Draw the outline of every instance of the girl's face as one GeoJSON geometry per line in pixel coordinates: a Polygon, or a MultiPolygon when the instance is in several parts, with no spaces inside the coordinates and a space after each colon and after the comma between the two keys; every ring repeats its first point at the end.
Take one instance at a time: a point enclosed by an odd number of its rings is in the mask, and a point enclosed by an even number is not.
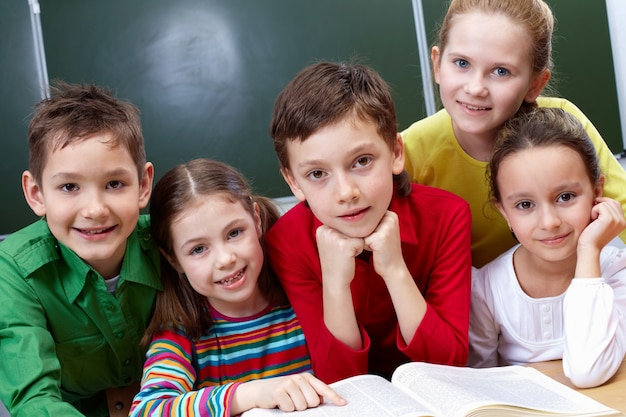
{"type": "Polygon", "coordinates": [[[261,224],[257,205],[255,215],[251,216],[239,202],[232,202],[223,194],[198,197],[171,225],[173,243],[174,259],[167,258],[177,270],[185,274],[191,285],[197,292],[207,297],[211,305],[221,313],[231,317],[245,317],[256,313],[264,308],[266,304],[257,286],[257,281],[262,268],[264,258],[259,239],[261,231],[261,224]]]}
{"type": "Polygon", "coordinates": [[[457,16],[449,31],[448,43],[443,50],[433,47],[432,54],[435,81],[439,84],[441,101],[452,118],[455,133],[458,139],[471,136],[480,138],[490,143],[494,141],[499,128],[516,113],[523,101],[534,102],[549,79],[549,69],[539,75],[533,74],[531,59],[532,50],[531,39],[523,27],[502,14],[486,14],[478,11],[457,16]]]}
{"type": "Polygon", "coordinates": [[[527,149],[510,155],[502,160],[497,176],[497,182],[501,195],[501,201],[496,204],[523,247],[539,260],[554,262],[569,259],[576,256],[578,238],[591,221],[591,211],[596,197],[601,196],[602,184],[593,185],[580,154],[568,147],[559,145],[527,149]]]}

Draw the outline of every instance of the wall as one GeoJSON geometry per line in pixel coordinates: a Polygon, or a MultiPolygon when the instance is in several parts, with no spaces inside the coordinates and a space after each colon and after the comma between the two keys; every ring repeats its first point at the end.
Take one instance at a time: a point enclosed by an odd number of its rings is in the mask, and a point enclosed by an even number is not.
{"type": "MultiPolygon", "coordinates": [[[[41,1],[41,17],[49,80],[62,79],[71,82],[96,83],[112,88],[118,96],[134,102],[141,110],[148,157],[155,164],[157,178],[175,164],[197,157],[212,157],[237,166],[251,180],[257,192],[273,197],[288,195],[289,190],[280,176],[268,129],[274,99],[287,82],[303,67],[318,60],[348,60],[354,57],[378,70],[392,87],[401,128],[425,115],[419,73],[419,64],[411,2],[403,0],[341,0],[263,0],[109,0],[102,2],[79,0],[41,1]]],[[[13,231],[35,218],[28,212],[14,211],[14,202],[24,200],[20,195],[10,194],[11,209],[0,218],[0,233],[13,231]]],[[[19,189],[19,175],[26,166],[24,158],[10,158],[7,162],[13,188],[19,189]]],[[[14,146],[25,152],[24,130],[14,132],[14,146]]],[[[10,68],[19,74],[25,63],[10,68]]]]}
{"type": "Polygon", "coordinates": [[[611,49],[613,54],[615,74],[621,124],[622,140],[626,149],[626,25],[623,24],[623,19],[626,14],[626,1],[622,0],[607,0],[606,2],[610,33],[611,33],[611,49]]]}
{"type": "MultiPolygon", "coordinates": [[[[398,113],[398,123],[401,130],[425,114],[412,4],[411,0],[315,0],[111,0],[104,2],[77,0],[58,0],[41,2],[43,34],[49,79],[61,78],[71,82],[93,82],[113,88],[120,97],[131,100],[141,108],[149,160],[155,163],[157,178],[177,163],[200,156],[217,158],[239,167],[252,181],[256,191],[274,198],[290,194],[280,175],[267,131],[274,99],[282,87],[304,66],[320,59],[343,60],[356,56],[379,71],[392,87],[398,113]]],[[[596,125],[615,153],[623,152],[615,81],[604,2],[577,0],[549,0],[558,19],[555,44],[555,86],[560,94],[575,102],[596,125]]],[[[26,127],[31,107],[40,97],[27,0],[1,0],[0,5],[0,92],[5,99],[0,103],[0,147],[3,203],[0,207],[0,235],[10,233],[36,219],[21,196],[20,175],[27,166],[26,127]]],[[[432,45],[447,3],[437,0],[422,0],[429,45],[432,45]]]]}
{"type": "Polygon", "coordinates": [[[26,0],[1,0],[0,5],[0,84],[0,155],[2,159],[0,166],[0,193],[2,197],[0,207],[0,235],[13,231],[26,223],[36,219],[24,199],[21,188],[21,174],[27,166],[28,154],[26,140],[27,125],[33,104],[42,97],[41,89],[38,80],[36,55],[33,46],[33,36],[31,26],[29,5],[26,0]]]}

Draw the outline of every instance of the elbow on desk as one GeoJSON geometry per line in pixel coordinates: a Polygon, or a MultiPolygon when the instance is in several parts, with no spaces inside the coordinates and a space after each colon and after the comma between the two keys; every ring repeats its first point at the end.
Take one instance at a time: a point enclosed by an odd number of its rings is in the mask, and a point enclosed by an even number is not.
{"type": "Polygon", "coordinates": [[[591,388],[599,386],[608,381],[616,372],[621,362],[614,367],[612,366],[598,366],[598,362],[582,361],[577,361],[578,363],[574,364],[570,363],[564,357],[563,362],[563,371],[565,376],[569,379],[572,384],[578,388],[591,388]]]}

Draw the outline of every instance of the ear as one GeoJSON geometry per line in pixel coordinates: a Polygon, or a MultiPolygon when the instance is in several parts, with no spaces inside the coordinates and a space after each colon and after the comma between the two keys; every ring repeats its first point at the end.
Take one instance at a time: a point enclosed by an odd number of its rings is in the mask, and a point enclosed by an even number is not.
{"type": "Polygon", "coordinates": [[[140,209],[147,207],[150,199],[154,177],[154,168],[152,163],[146,162],[143,169],[142,176],[140,180],[139,188],[139,205],[140,209]]]}
{"type": "Polygon", "coordinates": [[[163,250],[159,249],[161,254],[179,274],[185,273],[184,272],[175,257],[170,255],[163,250]]]}
{"type": "Polygon", "coordinates": [[[551,76],[551,72],[549,69],[545,69],[540,73],[533,78],[531,85],[525,97],[524,96],[524,101],[531,103],[534,102],[541,93],[545,87],[549,80],[551,76]]]}
{"type": "Polygon", "coordinates": [[[511,229],[510,223],[506,212],[501,204],[502,203],[496,202],[494,201],[493,203],[502,215],[511,229]]]}
{"type": "Polygon", "coordinates": [[[394,143],[393,154],[392,170],[393,174],[398,175],[404,170],[404,146],[402,138],[400,133],[397,133],[396,139],[394,143]]]}
{"type": "Polygon", "coordinates": [[[22,173],[22,187],[25,198],[30,207],[37,216],[42,217],[46,215],[46,210],[45,201],[41,187],[37,183],[31,172],[27,170],[22,173]]]}
{"type": "Polygon", "coordinates": [[[431,57],[433,72],[434,79],[437,84],[439,84],[439,82],[440,58],[441,60],[440,50],[438,46],[434,46],[431,50],[431,57]]]}
{"type": "Polygon", "coordinates": [[[304,193],[303,193],[289,168],[281,168],[280,171],[285,181],[286,181],[295,197],[302,202],[306,200],[304,193]]]}
{"type": "Polygon", "coordinates": [[[263,234],[261,217],[260,216],[260,208],[258,204],[259,203],[254,202],[253,205],[255,214],[254,216],[254,220],[258,237],[261,238],[263,234]]]}
{"type": "Polygon", "coordinates": [[[594,190],[595,192],[595,197],[601,197],[603,193],[603,189],[605,181],[605,179],[604,175],[601,174],[600,177],[599,177],[594,190]]]}

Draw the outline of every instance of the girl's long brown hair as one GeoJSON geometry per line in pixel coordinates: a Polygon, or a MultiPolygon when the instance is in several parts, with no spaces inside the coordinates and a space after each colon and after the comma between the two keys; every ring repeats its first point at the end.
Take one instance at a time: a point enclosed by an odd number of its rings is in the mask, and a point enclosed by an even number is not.
{"type": "MultiPolygon", "coordinates": [[[[171,225],[176,218],[194,201],[205,196],[219,194],[233,202],[239,202],[253,217],[255,214],[255,202],[259,206],[262,231],[260,239],[264,254],[266,253],[264,238],[266,232],[279,217],[278,210],[272,201],[266,197],[252,195],[250,187],[240,172],[224,163],[208,159],[196,159],[175,167],[169,171],[159,180],[154,189],[150,206],[152,233],[161,251],[174,259],[171,225]]],[[[207,299],[192,288],[185,275],[177,272],[162,255],[161,275],[164,290],[157,295],[155,311],[141,343],[147,347],[155,333],[163,329],[182,330],[193,339],[198,338],[213,325],[207,310],[207,299]]],[[[258,279],[260,291],[269,299],[276,302],[286,302],[286,297],[278,280],[270,269],[266,261],[258,279]]]]}

